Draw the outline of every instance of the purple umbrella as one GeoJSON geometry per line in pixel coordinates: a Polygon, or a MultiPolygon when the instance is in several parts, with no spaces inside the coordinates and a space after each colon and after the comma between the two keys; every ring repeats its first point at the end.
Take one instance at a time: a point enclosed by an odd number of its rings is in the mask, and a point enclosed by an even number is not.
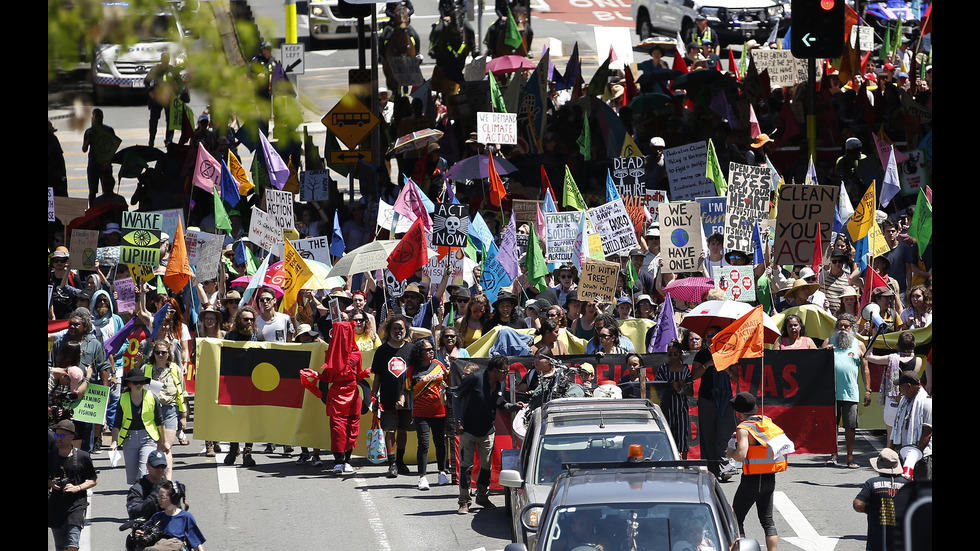
{"type": "MultiPolygon", "coordinates": [[[[489,158],[485,155],[476,155],[461,160],[450,167],[446,174],[446,178],[457,181],[468,180],[475,180],[489,177],[489,158]]],[[[495,156],[494,164],[498,174],[507,174],[518,170],[514,165],[499,156],[495,156]]]]}

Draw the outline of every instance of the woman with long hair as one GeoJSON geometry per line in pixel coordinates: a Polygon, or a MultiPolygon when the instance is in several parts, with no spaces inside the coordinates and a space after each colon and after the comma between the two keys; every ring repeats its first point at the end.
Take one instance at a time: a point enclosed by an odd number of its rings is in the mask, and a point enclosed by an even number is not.
{"type": "Polygon", "coordinates": [[[383,343],[374,329],[371,317],[362,309],[356,309],[350,315],[350,321],[353,323],[355,335],[355,341],[360,351],[364,352],[372,350],[383,343]]]}
{"type": "Polygon", "coordinates": [[[861,318],[859,307],[859,292],[852,286],[847,286],[839,297],[840,305],[834,315],[835,318],[839,318],[843,314],[849,314],[854,316],[859,319],[861,318]]]}
{"type": "Polygon", "coordinates": [[[541,338],[531,345],[532,356],[541,351],[553,357],[557,355],[565,355],[569,354],[567,346],[559,340],[559,336],[561,329],[558,323],[555,319],[547,319],[542,322],[541,326],[534,334],[541,338]]]}
{"type": "Polygon", "coordinates": [[[456,327],[463,332],[463,347],[467,347],[481,338],[483,334],[484,323],[490,319],[490,307],[487,296],[480,294],[472,297],[467,305],[466,312],[456,320],[456,327]]]}
{"type": "MultiPolygon", "coordinates": [[[[633,353],[627,353],[625,362],[624,369],[620,378],[617,383],[621,390],[623,398],[643,398],[643,392],[640,386],[640,370],[644,368],[644,363],[642,358],[639,354],[633,353]]],[[[602,331],[606,331],[605,327],[602,331]]]]}
{"type": "Polygon", "coordinates": [[[417,461],[419,477],[418,490],[429,490],[429,484],[426,478],[430,430],[436,451],[439,485],[449,485],[447,463],[445,425],[447,412],[445,391],[449,384],[450,373],[447,367],[435,357],[435,347],[430,340],[424,338],[416,341],[409,357],[408,374],[405,383],[408,391],[412,393],[412,414],[417,434],[417,461]]]}
{"type": "Polygon", "coordinates": [[[174,549],[187,549],[191,551],[203,551],[203,544],[206,539],[198,526],[194,517],[188,512],[189,506],[186,500],[186,487],[178,481],[165,480],[158,491],[158,505],[162,510],[151,516],[147,524],[157,524],[164,533],[164,537],[152,546],[146,547],[144,551],[160,551],[174,549]]]}
{"type": "Polygon", "coordinates": [[[200,312],[199,315],[197,338],[216,338],[220,339],[224,338],[225,332],[222,328],[223,318],[221,311],[211,304],[207,304],[200,312]]]}
{"type": "Polygon", "coordinates": [[[493,309],[493,313],[490,319],[484,323],[483,330],[484,334],[488,333],[495,326],[502,325],[515,329],[526,329],[527,325],[519,310],[519,301],[517,297],[508,291],[499,291],[496,301],[492,305],[493,309]]]}
{"type": "Polygon", "coordinates": [[[598,352],[605,354],[625,354],[628,352],[625,348],[620,346],[619,342],[622,335],[620,328],[617,323],[605,323],[603,327],[596,332],[596,337],[599,345],[598,352]]]}
{"type": "Polygon", "coordinates": [[[595,322],[600,312],[598,306],[597,301],[585,301],[584,304],[581,317],[573,320],[569,331],[575,336],[581,339],[588,340],[592,340],[595,332],[595,322]]]}
{"type": "Polygon", "coordinates": [[[114,421],[109,449],[114,451],[121,446],[126,470],[127,484],[133,484],[146,473],[146,465],[150,452],[157,449],[169,455],[170,447],[164,436],[164,422],[163,415],[159,402],[147,386],[152,380],[139,369],[131,369],[123,379],[124,386],[120,398],[120,413],[114,421]]]}
{"type": "MultiPolygon", "coordinates": [[[[151,345],[152,355],[144,366],[143,373],[153,381],[160,384],[160,389],[156,394],[164,421],[164,435],[167,445],[166,453],[168,462],[167,477],[172,478],[173,459],[170,449],[174,444],[178,431],[186,428],[188,415],[187,396],[180,370],[173,357],[168,343],[163,339],[158,339],[151,345]]],[[[181,445],[187,445],[185,440],[181,445]]]]}
{"type": "Polygon", "coordinates": [[[687,459],[689,448],[687,436],[689,421],[688,397],[694,395],[690,366],[686,365],[683,360],[683,347],[679,341],[672,341],[667,349],[667,362],[658,368],[655,377],[656,381],[670,382],[670,385],[657,385],[661,406],[678,449],[683,459],[687,459]]]}
{"type": "Polygon", "coordinates": [[[467,350],[461,347],[458,331],[453,327],[447,327],[442,332],[439,338],[439,345],[436,350],[436,358],[450,369],[451,377],[451,386],[458,386],[462,378],[462,373],[453,368],[454,360],[458,358],[469,358],[470,356],[467,350]]]}
{"type": "Polygon", "coordinates": [[[932,321],[932,292],[923,285],[917,285],[908,291],[909,307],[902,311],[900,318],[907,329],[914,329],[924,327],[930,325],[932,321]]]}
{"type": "Polygon", "coordinates": [[[798,315],[792,314],[785,317],[781,337],[774,343],[773,350],[785,350],[816,349],[817,347],[813,340],[806,336],[805,328],[801,319],[798,315]]]}

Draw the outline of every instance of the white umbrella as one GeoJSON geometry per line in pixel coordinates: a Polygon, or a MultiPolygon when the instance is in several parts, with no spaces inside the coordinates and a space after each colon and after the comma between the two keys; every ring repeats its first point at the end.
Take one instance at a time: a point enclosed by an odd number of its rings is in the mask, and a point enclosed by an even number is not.
{"type": "MultiPolygon", "coordinates": [[[[329,277],[342,276],[348,276],[380,269],[388,267],[388,257],[401,240],[382,240],[371,242],[345,254],[333,267],[328,274],[329,277]]],[[[437,256],[439,252],[428,249],[429,257],[437,256]]]]}
{"type": "MultiPolygon", "coordinates": [[[[729,300],[710,300],[702,303],[693,308],[681,321],[680,326],[704,336],[708,329],[713,326],[724,328],[754,308],[747,303],[729,300]]],[[[767,314],[763,313],[763,325],[765,329],[764,341],[768,343],[774,342],[780,335],[780,330],[767,314]]]]}

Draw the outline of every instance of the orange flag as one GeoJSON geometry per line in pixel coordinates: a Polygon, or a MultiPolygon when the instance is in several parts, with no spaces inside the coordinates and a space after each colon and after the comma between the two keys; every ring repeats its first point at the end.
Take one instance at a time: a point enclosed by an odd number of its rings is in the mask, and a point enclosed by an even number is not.
{"type": "Polygon", "coordinates": [[[178,224],[172,245],[170,257],[163,277],[163,281],[167,287],[178,294],[187,284],[194,273],[189,265],[183,229],[180,219],[178,224]]]}
{"type": "Polygon", "coordinates": [[[762,357],[763,353],[764,339],[763,314],[761,304],[732,323],[717,334],[713,339],[710,347],[716,370],[722,371],[735,364],[742,358],[751,358],[762,357]]]}
{"type": "Polygon", "coordinates": [[[501,201],[507,194],[500,177],[496,170],[493,160],[493,151],[488,151],[489,164],[488,173],[489,171],[490,196],[491,204],[495,206],[501,206],[501,201]]]}

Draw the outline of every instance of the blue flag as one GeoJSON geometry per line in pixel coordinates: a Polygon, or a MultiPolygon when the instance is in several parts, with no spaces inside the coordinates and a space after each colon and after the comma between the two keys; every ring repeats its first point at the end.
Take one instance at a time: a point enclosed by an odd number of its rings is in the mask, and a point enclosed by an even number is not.
{"type": "Polygon", "coordinates": [[[764,249],[759,228],[758,220],[753,225],[753,243],[754,247],[753,260],[753,265],[764,263],[764,249]]]}
{"type": "Polygon", "coordinates": [[[221,159],[220,197],[234,209],[238,204],[241,196],[239,190],[237,182],[231,174],[227,164],[224,159],[221,159]]]}
{"type": "Polygon", "coordinates": [[[150,336],[148,337],[151,342],[155,340],[159,331],[160,326],[166,314],[170,307],[170,303],[165,303],[162,307],[158,309],[157,313],[153,316],[153,327],[150,336]]]}
{"type": "Polygon", "coordinates": [[[330,248],[330,254],[341,258],[344,254],[346,246],[341,230],[338,211],[335,210],[333,229],[333,235],[330,248]]]}
{"type": "Polygon", "coordinates": [[[611,177],[611,171],[607,168],[606,191],[606,203],[622,198],[621,197],[611,177]]]}
{"type": "Polygon", "coordinates": [[[495,251],[496,249],[492,233],[481,214],[477,211],[468,227],[468,235],[480,244],[481,248],[488,249],[493,243],[495,251]]]}

